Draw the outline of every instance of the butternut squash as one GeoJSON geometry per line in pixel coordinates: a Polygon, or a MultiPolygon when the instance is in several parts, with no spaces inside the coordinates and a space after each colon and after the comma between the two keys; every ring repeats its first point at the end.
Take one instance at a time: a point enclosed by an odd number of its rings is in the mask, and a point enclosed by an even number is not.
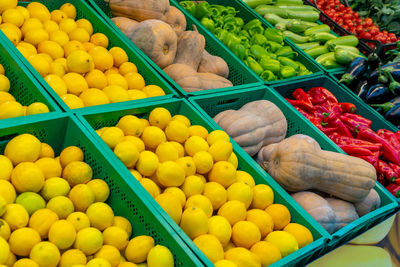
{"type": "Polygon", "coordinates": [[[110,9],[113,15],[117,17],[125,17],[130,18],[136,20],[140,22],[150,19],[161,19],[169,12],[170,6],[168,0],[105,0],[105,2],[108,2],[110,9]]]}
{"type": "Polygon", "coordinates": [[[249,103],[243,106],[238,110],[227,110],[220,113],[214,117],[214,121],[222,127],[249,155],[253,156],[264,146],[282,141],[286,135],[287,127],[287,122],[285,116],[277,106],[271,102],[266,100],[257,100],[249,103]]]}
{"type": "Polygon", "coordinates": [[[379,208],[381,204],[381,200],[379,194],[373,189],[371,189],[369,193],[362,201],[355,203],[355,207],[359,216],[363,216],[368,213],[379,208]]]}
{"type": "Polygon", "coordinates": [[[336,231],[346,226],[350,223],[358,219],[359,217],[357,213],[353,204],[349,202],[341,200],[341,199],[330,198],[326,198],[326,200],[335,213],[335,227],[336,227],[335,231],[336,231]]]}
{"type": "Polygon", "coordinates": [[[305,135],[298,134],[284,140],[274,147],[272,150],[268,148],[262,148],[258,154],[257,161],[278,183],[288,191],[295,192],[311,189],[315,189],[329,194],[344,200],[352,202],[358,202],[364,199],[375,185],[377,179],[375,170],[373,166],[364,160],[354,157],[334,152],[321,150],[319,144],[312,138],[305,135]]]}
{"type": "Polygon", "coordinates": [[[205,46],[205,39],[203,35],[199,34],[195,25],[193,25],[193,31],[185,31],[178,39],[178,44],[177,51],[174,63],[179,64],[184,64],[189,66],[195,70],[197,70],[200,63],[205,46]]]}
{"type": "Polygon", "coordinates": [[[178,9],[173,6],[170,6],[169,13],[168,11],[162,20],[170,25],[177,35],[178,37],[185,31],[187,24],[186,19],[183,13],[178,9]]]}
{"type": "Polygon", "coordinates": [[[177,37],[175,33],[171,27],[166,23],[160,20],[155,20],[151,19],[142,22],[135,26],[128,36],[133,43],[142,51],[155,63],[161,68],[164,68],[169,65],[173,62],[176,54],[177,48],[177,37]]]}
{"type": "Polygon", "coordinates": [[[198,70],[198,72],[203,73],[213,73],[217,75],[221,76],[225,78],[228,78],[229,74],[229,68],[226,62],[220,57],[211,55],[205,50],[204,49],[201,59],[200,64],[198,70]]]}
{"type": "Polygon", "coordinates": [[[136,21],[125,17],[115,17],[110,20],[127,36],[129,36],[134,27],[140,23],[136,21]]]}

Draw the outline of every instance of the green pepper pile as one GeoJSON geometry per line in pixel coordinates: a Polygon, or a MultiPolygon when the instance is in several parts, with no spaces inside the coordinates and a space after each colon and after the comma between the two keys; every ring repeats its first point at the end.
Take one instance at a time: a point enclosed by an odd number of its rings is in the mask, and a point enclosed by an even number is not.
{"type": "Polygon", "coordinates": [[[239,12],[234,8],[229,6],[215,5],[211,5],[207,2],[201,2],[197,4],[191,1],[183,1],[179,4],[196,18],[252,70],[264,80],[267,81],[279,80],[299,76],[307,75],[312,73],[302,63],[295,60],[297,53],[293,51],[290,46],[285,45],[283,41],[285,37],[279,30],[271,28],[264,28],[260,20],[254,19],[246,23],[242,18],[235,16],[239,12]]]}

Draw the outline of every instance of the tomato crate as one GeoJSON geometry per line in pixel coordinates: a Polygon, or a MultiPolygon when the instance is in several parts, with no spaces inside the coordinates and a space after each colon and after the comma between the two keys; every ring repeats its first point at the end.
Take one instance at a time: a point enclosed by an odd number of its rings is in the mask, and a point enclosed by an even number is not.
{"type": "MultiPolygon", "coordinates": [[[[147,56],[143,52],[143,56],[149,64],[154,69],[176,89],[181,95],[186,96],[209,94],[215,92],[227,91],[241,89],[253,85],[258,85],[263,83],[263,80],[254,73],[242,62],[227,48],[223,45],[210,33],[203,27],[198,27],[198,22],[193,17],[184,15],[187,21],[187,30],[192,30],[192,25],[196,25],[199,32],[201,34],[205,37],[205,50],[211,54],[223,58],[229,67],[229,75],[227,79],[231,81],[233,85],[233,87],[220,88],[200,91],[192,92],[186,92],[147,56]]],[[[101,17],[110,24],[111,27],[115,29],[119,34],[121,39],[123,39],[132,46],[138,49],[122,31],[121,32],[110,19],[113,17],[108,3],[102,0],[89,0],[89,2],[101,17]]],[[[175,6],[179,8],[175,2],[170,2],[171,6],[175,6]]]]}
{"type": "Polygon", "coordinates": [[[110,196],[106,203],[112,207],[115,215],[122,216],[128,219],[132,224],[134,236],[143,235],[148,235],[153,237],[156,244],[160,244],[168,247],[174,256],[175,266],[204,266],[194,255],[185,244],[181,241],[179,237],[163,218],[148,205],[148,201],[146,197],[146,192],[143,188],[133,185],[132,181],[136,179],[127,179],[121,176],[116,168],[112,163],[101,151],[85,128],[74,115],[70,116],[65,113],[59,116],[53,115],[45,119],[36,117],[28,123],[15,123],[7,125],[0,124],[0,153],[3,153],[5,146],[9,140],[18,135],[28,133],[37,137],[41,142],[45,142],[51,146],[57,155],[65,148],[69,146],[77,146],[81,148],[84,153],[84,161],[92,167],[93,171],[93,177],[104,180],[108,185],[110,189],[110,196]]]}
{"type": "Polygon", "coordinates": [[[61,109],[59,107],[42,86],[29,72],[27,68],[18,60],[17,61],[16,56],[6,43],[7,39],[0,30],[0,64],[5,68],[5,76],[10,80],[10,88],[9,93],[22,105],[27,106],[33,103],[38,102],[44,103],[48,107],[50,112],[48,113],[25,116],[0,120],[1,125],[6,125],[11,122],[29,122],[32,118],[39,117],[45,117],[51,113],[61,113],[61,109]]]}
{"type": "MultiPolygon", "coordinates": [[[[122,48],[127,53],[130,62],[134,63],[138,69],[138,73],[142,75],[147,85],[153,84],[161,87],[164,91],[166,95],[136,100],[126,101],[131,104],[142,102],[149,102],[160,99],[166,99],[178,95],[175,91],[159,74],[155,72],[143,58],[141,51],[129,45],[123,40],[119,36],[112,27],[110,27],[108,23],[94,11],[86,1],[82,0],[70,0],[66,2],[73,4],[76,7],[77,13],[76,19],[85,18],[91,22],[95,33],[98,32],[105,34],[108,38],[109,42],[109,48],[116,46],[122,48]]],[[[9,40],[5,40],[10,49],[29,70],[32,75],[46,90],[64,111],[73,112],[79,111],[81,109],[70,109],[25,58],[15,47],[9,40]]],[[[50,0],[44,0],[38,1],[34,0],[43,4],[51,11],[60,8],[64,1],[50,0]]],[[[21,1],[17,4],[25,6],[32,2],[21,1]]],[[[123,102],[107,104],[109,106],[119,106],[123,102]]],[[[93,107],[84,107],[83,109],[90,109],[93,107]]],[[[106,105],[100,105],[103,107],[106,105]]]]}
{"type": "MultiPolygon", "coordinates": [[[[105,112],[99,109],[76,115],[87,128],[98,147],[119,171],[120,175],[127,180],[131,180],[130,186],[137,187],[141,187],[140,183],[136,181],[130,172],[96,133],[94,130],[104,127],[112,126],[116,124],[120,118],[128,114],[135,115],[140,118],[147,118],[150,112],[157,107],[163,107],[170,111],[171,115],[181,114],[187,116],[193,125],[201,125],[210,131],[220,128],[210,122],[203,113],[198,111],[186,99],[172,99],[168,100],[158,101],[147,105],[143,104],[134,108],[129,107],[119,110],[109,110],[105,112]]],[[[237,156],[238,160],[238,169],[248,172],[254,179],[257,184],[267,184],[274,190],[274,203],[279,203],[288,207],[292,217],[292,221],[305,225],[312,233],[315,241],[312,243],[282,259],[271,266],[288,266],[296,265],[301,266],[320,256],[323,249],[326,245],[328,233],[307,214],[268,174],[254,167],[244,155],[240,148],[237,144],[233,142],[233,150],[237,156]]],[[[182,239],[192,250],[206,266],[214,266],[183,231],[162,209],[147,192],[143,196],[147,199],[147,203],[153,206],[154,210],[158,211],[182,239]]],[[[220,94],[226,94],[226,92],[220,94]]]]}

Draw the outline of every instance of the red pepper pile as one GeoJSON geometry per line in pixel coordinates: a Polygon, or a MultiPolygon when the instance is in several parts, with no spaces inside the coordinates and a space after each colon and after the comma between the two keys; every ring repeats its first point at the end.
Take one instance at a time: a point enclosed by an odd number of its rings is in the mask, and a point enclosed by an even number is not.
{"type": "MultiPolygon", "coordinates": [[[[380,31],[379,26],[374,24],[372,18],[361,18],[358,13],[353,11],[351,7],[347,7],[338,0],[317,0],[317,7],[322,11],[328,16],[345,29],[350,32],[356,35],[357,37],[362,39],[377,40],[384,44],[393,43],[399,40],[394,33],[389,33],[386,31],[380,31]]],[[[373,42],[368,44],[374,48],[375,48],[373,42]]]]}
{"type": "Polygon", "coordinates": [[[319,129],[348,154],[365,160],[374,166],[377,172],[379,182],[387,188],[395,197],[400,197],[400,131],[394,133],[385,129],[381,129],[375,132],[371,129],[372,122],[362,116],[355,114],[356,110],[356,106],[351,103],[339,103],[335,96],[328,90],[322,87],[315,87],[310,89],[306,92],[300,88],[296,89],[293,93],[294,100],[285,99],[290,103],[319,129]]]}

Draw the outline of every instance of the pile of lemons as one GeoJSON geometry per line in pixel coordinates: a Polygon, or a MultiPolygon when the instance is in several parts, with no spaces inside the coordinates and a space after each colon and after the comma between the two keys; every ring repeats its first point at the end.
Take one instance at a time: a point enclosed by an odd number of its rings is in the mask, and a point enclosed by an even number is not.
{"type": "Polygon", "coordinates": [[[97,130],[96,132],[140,183],[167,213],[184,231],[208,258],[218,267],[236,266],[241,267],[266,266],[313,242],[313,236],[307,228],[297,223],[290,223],[291,217],[289,210],[282,204],[273,204],[274,196],[272,189],[266,184],[256,184],[252,176],[245,171],[237,170],[238,162],[228,135],[224,131],[216,130],[211,132],[199,125],[192,125],[189,119],[182,115],[172,116],[166,108],[158,107],[151,111],[147,120],[131,115],[122,116],[115,127],[105,127],[97,130]]]}
{"type": "Polygon", "coordinates": [[[136,65],[130,61],[126,53],[121,47],[113,47],[109,49],[109,40],[103,33],[93,33],[93,27],[90,21],[83,19],[76,20],[76,8],[70,3],[63,4],[60,9],[54,10],[50,13],[46,6],[38,2],[31,2],[27,7],[17,6],[17,0],[2,0],[0,4],[0,29],[14,44],[17,48],[52,88],[71,109],[146,98],[156,96],[165,95],[163,89],[155,85],[146,86],[144,78],[138,73],[136,65]]]}
{"type": "Polygon", "coordinates": [[[35,136],[28,134],[22,134],[9,141],[5,148],[4,155],[0,155],[0,266],[17,267],[79,267],[83,266],[94,267],[133,267],[137,266],[160,267],[174,267],[173,256],[167,247],[155,245],[152,237],[143,235],[130,238],[132,234],[132,226],[126,218],[114,215],[112,208],[104,202],[108,199],[110,192],[107,183],[99,179],[92,179],[93,172],[90,166],[84,162],[84,153],[79,147],[71,146],[64,149],[59,156],[55,158],[53,149],[48,144],[40,142],[35,136]]]}
{"type": "Polygon", "coordinates": [[[4,67],[0,63],[0,119],[4,119],[24,116],[27,115],[31,115],[45,113],[49,112],[48,107],[44,104],[40,102],[35,102],[28,106],[24,106],[17,102],[13,95],[9,93],[10,89],[10,82],[6,75],[5,76],[5,71],[4,67]]]}

